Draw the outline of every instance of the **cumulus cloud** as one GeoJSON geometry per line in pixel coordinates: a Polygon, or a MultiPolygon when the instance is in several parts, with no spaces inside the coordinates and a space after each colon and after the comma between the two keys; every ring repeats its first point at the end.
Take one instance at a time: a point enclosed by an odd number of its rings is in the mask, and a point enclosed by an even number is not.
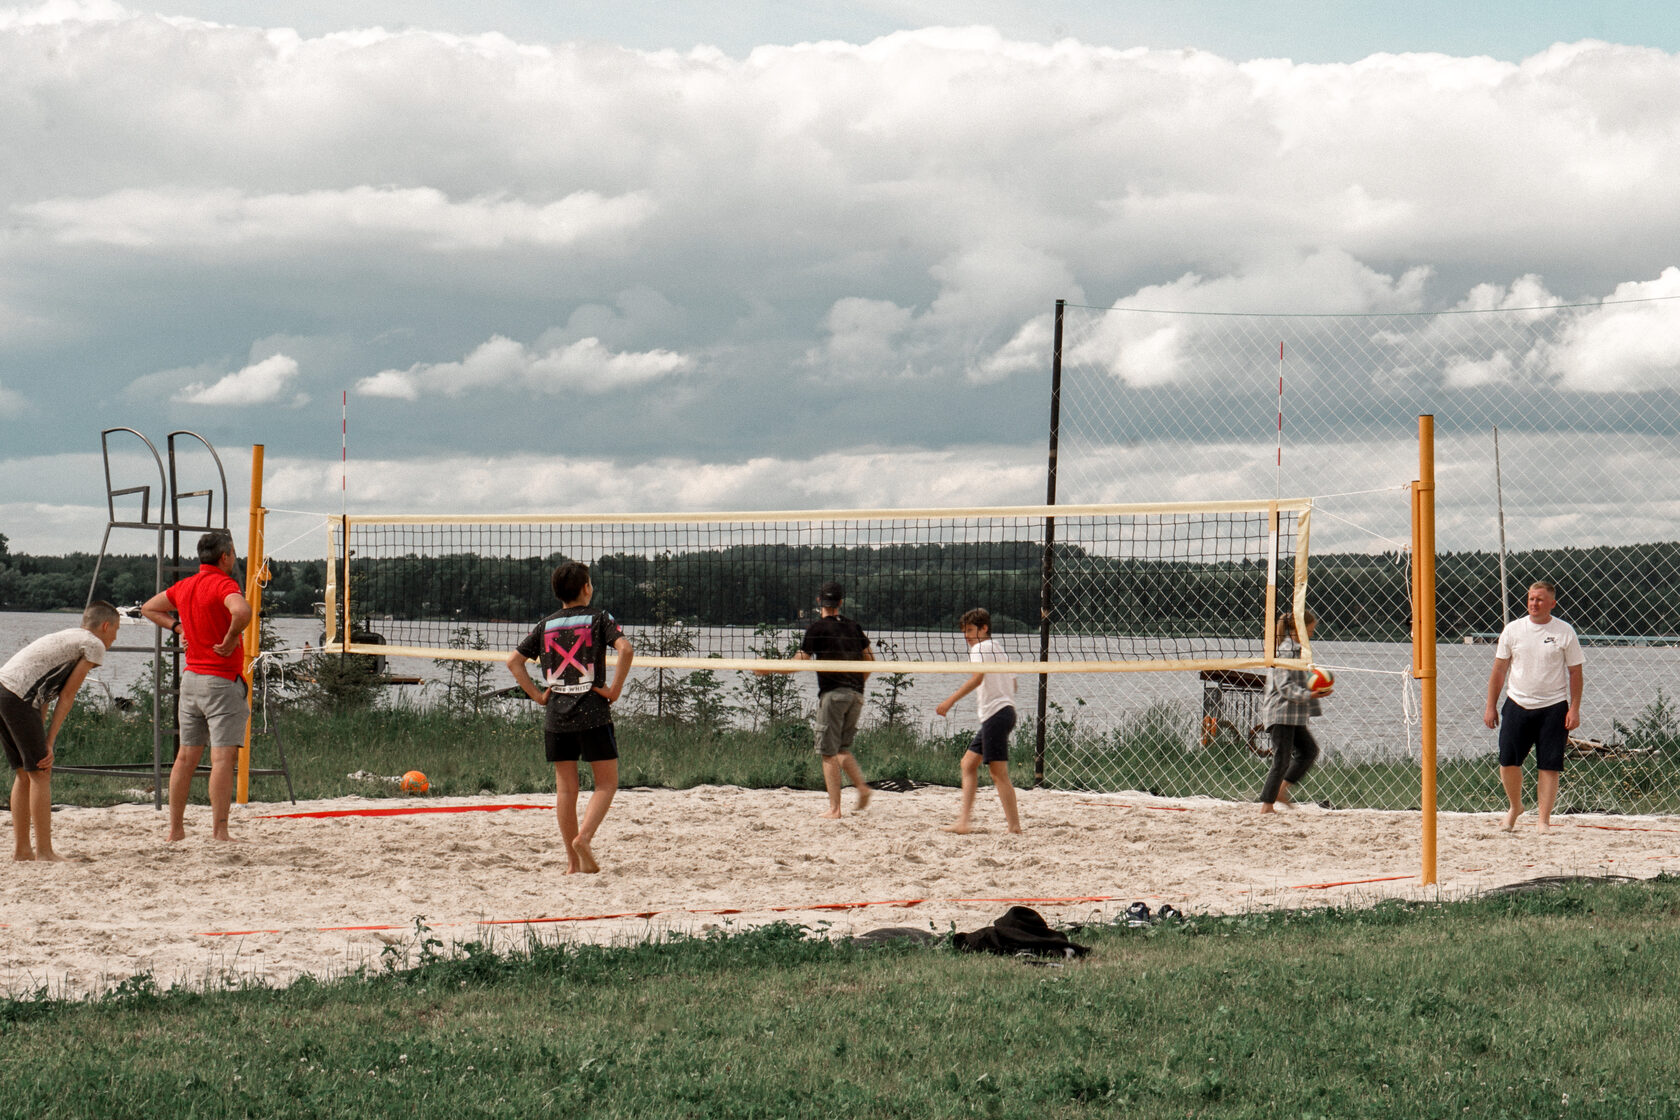
{"type": "MultiPolygon", "coordinates": [[[[196,382],[186,385],[176,393],[174,399],[186,404],[237,407],[277,403],[290,392],[291,385],[299,373],[298,362],[284,354],[276,354],[245,367],[212,383],[196,382]]],[[[289,401],[294,407],[306,404],[309,398],[306,394],[298,394],[289,401]]]]}
{"type": "Polygon", "coordinates": [[[693,357],[672,351],[612,352],[593,336],[538,352],[500,335],[485,341],[459,362],[421,363],[404,370],[388,369],[358,381],[357,390],[361,395],[414,401],[433,394],[457,397],[485,389],[511,387],[552,394],[569,393],[606,394],[691,370],[695,364],[693,357]]]}
{"type": "Polygon", "coordinates": [[[1620,284],[1608,301],[1571,323],[1550,359],[1562,388],[1597,393],[1680,388],[1680,268],[1667,268],[1655,281],[1620,284]]]}
{"type": "Polygon", "coordinates": [[[563,246],[631,229],[646,220],[653,206],[643,193],[607,198],[594,191],[580,191],[546,204],[490,197],[453,201],[438,189],[359,186],[343,190],[320,190],[291,194],[250,195],[233,189],[197,190],[124,189],[95,198],[53,198],[15,207],[17,213],[35,222],[60,244],[99,244],[135,249],[231,249],[250,244],[335,244],[399,242],[433,252],[497,249],[512,245],[563,246]]]}
{"type": "Polygon", "coordinates": [[[1071,360],[1100,368],[1127,385],[1143,388],[1218,380],[1231,374],[1230,365],[1209,358],[1200,344],[1211,335],[1228,331],[1227,315],[1274,313],[1304,306],[1328,314],[1404,313],[1418,309],[1430,270],[1417,266],[1397,276],[1380,273],[1339,250],[1325,250],[1302,257],[1273,260],[1251,270],[1214,278],[1189,273],[1169,283],[1147,286],[1114,304],[1113,313],[1100,317],[1066,349],[1071,360]]]}
{"type": "MultiPolygon", "coordinates": [[[[359,452],[401,467],[416,432],[465,478],[476,463],[493,490],[508,480],[496,455],[536,433],[529,412],[506,402],[563,388],[589,397],[599,422],[578,433],[578,461],[665,462],[668,474],[624,472],[661,499],[737,504],[907,500],[916,471],[953,496],[966,484],[948,448],[1033,445],[1012,462],[1037,475],[1054,299],[1086,305],[1064,357],[1129,399],[1063,456],[1064,479],[1143,469],[1140,460],[1103,458],[1138,446],[1184,474],[1184,457],[1270,443],[1277,331],[1262,324],[1239,336],[1212,313],[1333,312],[1380,317],[1350,358],[1305,320],[1291,327],[1291,392],[1317,407],[1315,439],[1354,433],[1343,462],[1437,404],[1467,427],[1489,421],[1634,433],[1651,422],[1643,395],[1675,384],[1673,301],[1574,307],[1604,295],[1673,292],[1680,217],[1666,185],[1680,178],[1680,55],[1604,43],[1564,44],[1521,61],[1382,54],[1346,66],[1231,60],[1205,52],[1019,42],[985,29],[926,29],[877,40],[762,47],[743,56],[377,29],[315,37],[56,1],[0,19],[0,209],[0,368],[35,416],[76,418],[85,400],[121,398],[136,425],[160,432],[185,402],[298,403],[306,377],[266,363],[289,355],[315,385],[354,386],[364,398],[359,452]],[[810,417],[827,408],[836,469],[868,463],[884,481],[837,484],[798,458],[810,417]],[[836,381],[860,407],[832,412],[836,381]]],[[[313,446],[337,429],[337,400],[297,409],[227,407],[228,439],[259,417],[269,446],[313,446]]],[[[56,421],[7,429],[8,454],[43,452],[79,437],[56,421]]],[[[1033,497],[1009,475],[968,487],[1033,497]]]]}

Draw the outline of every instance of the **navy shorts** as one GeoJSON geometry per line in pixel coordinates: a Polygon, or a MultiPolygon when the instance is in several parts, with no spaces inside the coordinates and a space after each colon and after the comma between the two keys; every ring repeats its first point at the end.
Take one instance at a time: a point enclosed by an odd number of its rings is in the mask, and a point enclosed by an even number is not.
{"type": "Polygon", "coordinates": [[[615,760],[619,757],[616,745],[616,738],[613,724],[609,723],[600,727],[572,732],[544,731],[546,760],[552,763],[576,762],[580,759],[591,763],[615,760]]]}
{"type": "Polygon", "coordinates": [[[1507,698],[1502,706],[1499,734],[1499,765],[1504,766],[1521,766],[1532,748],[1535,754],[1537,770],[1562,771],[1568,735],[1565,723],[1569,705],[1566,700],[1543,708],[1527,709],[1507,698]]]}
{"type": "Polygon", "coordinates": [[[1007,762],[1009,758],[1008,745],[1010,736],[1016,725],[1016,710],[1010,705],[983,721],[968,748],[969,752],[980,754],[982,761],[988,764],[995,762],[1007,762]]]}

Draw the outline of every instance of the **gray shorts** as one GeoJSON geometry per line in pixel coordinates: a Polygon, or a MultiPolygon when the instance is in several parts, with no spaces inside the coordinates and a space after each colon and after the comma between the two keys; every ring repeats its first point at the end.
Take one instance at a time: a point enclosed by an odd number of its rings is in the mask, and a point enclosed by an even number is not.
{"type": "Polygon", "coordinates": [[[244,681],[186,671],[182,673],[179,709],[180,743],[186,747],[243,747],[249,710],[244,681]]]}
{"type": "Polygon", "coordinates": [[[815,724],[817,752],[822,756],[831,757],[843,752],[848,752],[855,738],[864,705],[863,693],[847,688],[836,688],[821,694],[818,701],[815,724]]]}

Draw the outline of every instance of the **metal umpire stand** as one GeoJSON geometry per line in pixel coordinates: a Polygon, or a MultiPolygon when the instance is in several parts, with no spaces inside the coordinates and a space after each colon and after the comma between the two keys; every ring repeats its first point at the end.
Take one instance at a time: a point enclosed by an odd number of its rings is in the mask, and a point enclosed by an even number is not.
{"type": "MultiPolygon", "coordinates": [[[[189,563],[182,560],[182,534],[199,535],[214,530],[228,531],[228,491],[225,472],[216,450],[200,435],[186,430],[170,431],[166,439],[167,469],[153,442],[133,428],[119,427],[100,432],[107,497],[108,521],[90,582],[87,603],[94,602],[102,564],[108,552],[113,530],[143,531],[154,537],[155,572],[154,593],[198,570],[195,538],[189,563]],[[111,438],[119,433],[135,437],[151,455],[157,470],[158,517],[152,519],[153,482],[117,487],[112,476],[111,438]],[[183,491],[180,487],[178,436],[198,442],[214,464],[222,500],[220,525],[214,523],[217,488],[183,491]],[[203,522],[183,519],[182,501],[202,498],[207,502],[203,522]],[[130,508],[138,498],[139,520],[120,518],[116,509],[120,498],[130,508]]],[[[163,632],[154,626],[151,645],[113,645],[112,652],[152,653],[152,705],[153,757],[150,763],[115,763],[84,766],[54,765],[55,773],[132,778],[152,772],[154,808],[163,809],[165,735],[172,741],[171,764],[179,750],[179,728],[174,716],[179,701],[183,646],[172,636],[168,644],[169,662],[168,694],[171,699],[166,723],[163,703],[165,646],[163,632]]],[[[280,759],[279,769],[249,769],[249,775],[284,776],[292,801],[295,795],[278,728],[271,728],[280,759]]],[[[258,674],[266,703],[268,682],[265,662],[258,662],[266,670],[258,674]]],[[[194,774],[208,776],[211,767],[201,764],[194,774]]]]}

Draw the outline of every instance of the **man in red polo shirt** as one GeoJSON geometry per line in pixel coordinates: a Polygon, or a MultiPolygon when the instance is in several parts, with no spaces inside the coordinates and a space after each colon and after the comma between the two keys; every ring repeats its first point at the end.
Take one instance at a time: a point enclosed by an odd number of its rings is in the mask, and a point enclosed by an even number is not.
{"type": "Polygon", "coordinates": [[[161,628],[177,633],[185,644],[186,666],[182,678],[178,709],[180,744],[170,776],[170,842],[185,839],[184,817],[192,781],[206,744],[211,748],[210,798],[215,840],[231,840],[228,826],[238,749],[242,746],[249,713],[241,636],[254,614],[231,575],[236,561],[233,539],[222,530],[203,534],[198,543],[199,571],[148,600],[141,613],[161,628]]]}

